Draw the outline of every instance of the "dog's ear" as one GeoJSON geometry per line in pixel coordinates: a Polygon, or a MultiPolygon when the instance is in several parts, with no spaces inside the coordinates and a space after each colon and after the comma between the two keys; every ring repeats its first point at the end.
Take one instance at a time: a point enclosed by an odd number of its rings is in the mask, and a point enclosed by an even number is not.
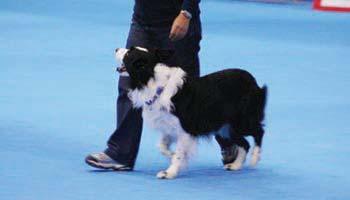
{"type": "Polygon", "coordinates": [[[172,57],[175,52],[173,51],[175,50],[167,49],[157,49],[156,48],[155,53],[160,62],[162,62],[166,61],[172,57]]]}

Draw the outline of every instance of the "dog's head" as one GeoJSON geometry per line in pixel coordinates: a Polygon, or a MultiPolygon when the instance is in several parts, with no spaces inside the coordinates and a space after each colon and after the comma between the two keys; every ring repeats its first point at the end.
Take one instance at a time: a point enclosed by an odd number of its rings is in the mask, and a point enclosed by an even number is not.
{"type": "Polygon", "coordinates": [[[157,64],[164,62],[172,56],[173,52],[172,50],[147,49],[139,47],[131,47],[130,49],[126,49],[120,48],[116,49],[116,57],[122,64],[125,68],[129,75],[131,79],[131,90],[136,88],[140,89],[147,84],[150,79],[154,77],[154,69],[157,64]]]}

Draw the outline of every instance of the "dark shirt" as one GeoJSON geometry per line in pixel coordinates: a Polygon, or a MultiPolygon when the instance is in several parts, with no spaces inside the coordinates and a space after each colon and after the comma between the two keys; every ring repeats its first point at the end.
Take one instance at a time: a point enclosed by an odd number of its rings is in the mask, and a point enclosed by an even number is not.
{"type": "Polygon", "coordinates": [[[194,20],[199,17],[200,12],[199,8],[199,4],[200,0],[135,0],[133,19],[137,22],[142,25],[155,26],[171,26],[174,20],[181,10],[186,10],[191,13],[194,20]]]}

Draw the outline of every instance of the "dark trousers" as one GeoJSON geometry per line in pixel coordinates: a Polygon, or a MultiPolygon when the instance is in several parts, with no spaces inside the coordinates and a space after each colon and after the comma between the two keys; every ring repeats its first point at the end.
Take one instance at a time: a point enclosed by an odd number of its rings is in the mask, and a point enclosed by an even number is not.
{"type": "MultiPolygon", "coordinates": [[[[201,26],[199,18],[198,20],[191,20],[189,30],[184,39],[176,42],[169,41],[169,35],[171,27],[152,27],[140,25],[136,22],[132,22],[127,41],[126,48],[130,48],[132,46],[138,46],[148,48],[171,49],[175,51],[174,56],[165,63],[171,66],[178,66],[182,68],[191,76],[199,76],[200,73],[199,68],[200,67],[198,55],[200,48],[199,44],[201,39],[201,26]]],[[[142,121],[141,110],[132,108],[131,102],[127,95],[129,87],[129,77],[124,76],[120,76],[118,86],[119,95],[117,101],[117,128],[108,140],[108,147],[105,151],[105,153],[118,162],[133,167],[135,163],[139,147],[142,130],[142,121]]]]}

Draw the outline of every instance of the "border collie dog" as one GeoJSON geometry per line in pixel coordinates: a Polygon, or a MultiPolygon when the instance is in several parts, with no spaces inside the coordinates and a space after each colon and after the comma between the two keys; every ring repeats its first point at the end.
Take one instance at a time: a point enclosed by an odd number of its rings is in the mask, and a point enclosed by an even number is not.
{"type": "Polygon", "coordinates": [[[262,140],[264,132],[262,121],[263,121],[267,90],[266,86],[260,88],[255,79],[249,72],[239,69],[228,69],[197,78],[190,77],[179,67],[171,67],[162,63],[172,55],[168,50],[151,50],[139,47],[133,47],[129,49],[116,49],[116,56],[130,77],[131,88],[129,92],[129,96],[135,108],[142,108],[143,119],[153,127],[161,132],[160,150],[163,155],[171,158],[170,166],[165,170],[159,172],[156,177],[167,179],[175,178],[196,149],[197,137],[214,135],[223,138],[232,145],[238,145],[234,162],[225,164],[225,170],[241,170],[249,149],[249,144],[244,136],[253,136],[255,144],[252,152],[251,165],[256,165],[260,158],[262,140]],[[175,144],[174,153],[170,149],[171,144],[175,144]]]}

